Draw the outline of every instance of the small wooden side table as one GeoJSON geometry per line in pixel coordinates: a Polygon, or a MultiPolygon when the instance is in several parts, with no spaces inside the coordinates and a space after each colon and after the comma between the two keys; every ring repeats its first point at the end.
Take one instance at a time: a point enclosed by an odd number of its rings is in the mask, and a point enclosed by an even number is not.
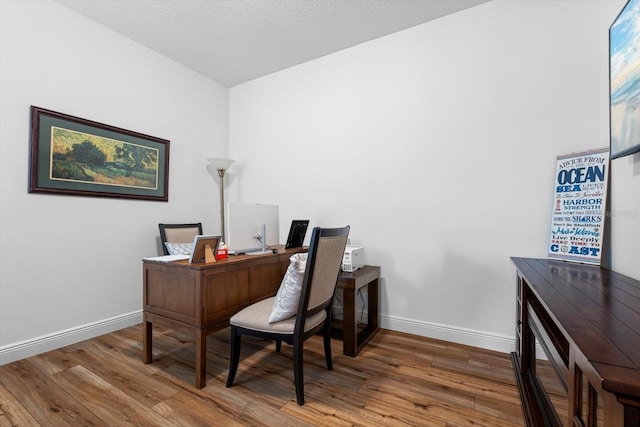
{"type": "Polygon", "coordinates": [[[367,265],[353,272],[340,272],[337,287],[343,290],[343,318],[342,323],[335,319],[332,323],[332,336],[343,339],[343,354],[354,358],[379,330],[379,283],[380,267],[367,265]],[[358,292],[363,287],[367,287],[368,307],[368,321],[365,327],[359,327],[357,321],[356,300],[358,292]]]}

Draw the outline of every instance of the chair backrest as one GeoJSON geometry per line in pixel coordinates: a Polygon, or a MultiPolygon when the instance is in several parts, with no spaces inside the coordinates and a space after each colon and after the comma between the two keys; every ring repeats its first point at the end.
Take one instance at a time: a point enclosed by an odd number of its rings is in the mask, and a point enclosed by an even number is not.
{"type": "Polygon", "coordinates": [[[312,232],[303,282],[297,316],[297,323],[303,322],[305,318],[326,308],[331,304],[342,262],[344,252],[350,228],[349,225],[341,228],[323,228],[315,227],[312,232]]]}
{"type": "Polygon", "coordinates": [[[166,256],[170,254],[165,244],[166,242],[173,243],[191,243],[196,235],[202,235],[202,223],[172,224],[167,224],[159,223],[159,229],[163,252],[166,256]]]}

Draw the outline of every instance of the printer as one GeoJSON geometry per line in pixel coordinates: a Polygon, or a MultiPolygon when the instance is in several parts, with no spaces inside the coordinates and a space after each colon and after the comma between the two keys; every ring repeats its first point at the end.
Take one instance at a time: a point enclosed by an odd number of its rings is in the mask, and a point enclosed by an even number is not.
{"type": "Polygon", "coordinates": [[[364,249],[362,246],[354,245],[347,245],[344,252],[343,256],[342,265],[342,270],[346,272],[351,272],[355,271],[364,266],[364,249]]]}

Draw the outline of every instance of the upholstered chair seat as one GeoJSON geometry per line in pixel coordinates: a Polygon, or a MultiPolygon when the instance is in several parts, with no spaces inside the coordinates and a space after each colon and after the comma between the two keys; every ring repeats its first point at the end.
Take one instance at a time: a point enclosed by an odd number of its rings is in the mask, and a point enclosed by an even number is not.
{"type": "MultiPolygon", "coordinates": [[[[296,322],[296,317],[291,317],[287,319],[272,323],[269,323],[269,317],[271,313],[275,297],[271,297],[258,302],[244,309],[233,316],[230,320],[230,325],[264,332],[271,332],[281,334],[289,334],[293,335],[296,322]]],[[[323,310],[306,318],[305,323],[305,332],[310,330],[322,324],[327,316],[326,310],[323,310]]]]}

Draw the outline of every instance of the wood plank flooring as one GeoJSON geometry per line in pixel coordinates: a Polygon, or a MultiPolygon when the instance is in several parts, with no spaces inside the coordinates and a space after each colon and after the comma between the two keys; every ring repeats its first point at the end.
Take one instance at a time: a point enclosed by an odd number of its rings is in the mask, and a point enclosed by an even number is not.
{"type": "Polygon", "coordinates": [[[356,359],[342,355],[342,341],[332,340],[334,371],[325,370],[321,337],[312,337],[305,345],[305,406],[297,406],[293,381],[291,347],[284,344],[281,353],[275,353],[275,343],[243,337],[241,361],[234,387],[225,388],[228,367],[229,329],[209,335],[207,349],[207,386],[201,390],[194,388],[194,338],[177,331],[154,325],[154,362],[148,365],[142,363],[141,324],[123,330],[9,364],[0,367],[0,426],[121,426],[314,426],[524,426],[524,421],[509,355],[382,329],[356,359]]]}

